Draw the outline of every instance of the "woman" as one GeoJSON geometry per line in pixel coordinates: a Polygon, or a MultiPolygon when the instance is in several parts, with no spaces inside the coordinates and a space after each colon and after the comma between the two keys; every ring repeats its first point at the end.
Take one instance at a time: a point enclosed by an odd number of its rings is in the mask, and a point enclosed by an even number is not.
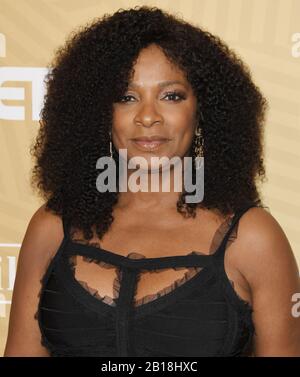
{"type": "MultiPolygon", "coordinates": [[[[205,31],[159,9],[144,6],[118,12],[94,21],[69,39],[64,47],[58,50],[47,79],[47,93],[42,113],[41,127],[32,152],[36,160],[32,181],[46,200],[30,220],[21,248],[14,289],[5,356],[212,356],[300,356],[300,319],[292,315],[292,294],[299,292],[299,273],[293,252],[281,227],[262,203],[256,181],[265,179],[262,139],[266,101],[254,83],[246,66],[220,39],[205,31]],[[147,165],[142,170],[142,178],[160,178],[158,190],[121,190],[100,192],[96,183],[99,172],[95,167],[99,158],[109,156],[119,167],[121,150],[126,150],[128,160],[143,158],[147,165]],[[174,166],[163,165],[170,173],[170,191],[162,190],[162,168],[154,163],[152,157],[205,159],[204,198],[196,203],[188,202],[185,187],[179,192],[174,189],[174,166]]],[[[137,170],[127,167],[128,184],[137,170]]],[[[142,186],[149,189],[149,182],[142,186]]]]}

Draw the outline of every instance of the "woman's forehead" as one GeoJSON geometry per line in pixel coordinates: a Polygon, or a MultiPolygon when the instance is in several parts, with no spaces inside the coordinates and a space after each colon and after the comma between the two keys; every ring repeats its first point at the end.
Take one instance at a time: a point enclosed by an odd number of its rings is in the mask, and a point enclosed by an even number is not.
{"type": "Polygon", "coordinates": [[[127,90],[157,90],[159,91],[165,88],[175,86],[193,94],[195,93],[190,82],[188,81],[186,72],[184,71],[169,60],[160,49],[152,48],[149,47],[142,50],[140,57],[136,62],[134,66],[127,85],[127,90]],[[154,51],[155,49],[155,53],[150,53],[154,51]]]}

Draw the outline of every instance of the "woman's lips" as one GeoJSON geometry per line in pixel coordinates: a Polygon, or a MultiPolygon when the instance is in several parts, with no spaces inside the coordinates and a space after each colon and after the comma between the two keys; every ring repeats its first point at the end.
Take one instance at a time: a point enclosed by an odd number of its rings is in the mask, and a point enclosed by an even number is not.
{"type": "Polygon", "coordinates": [[[140,149],[145,150],[155,150],[159,148],[162,145],[168,142],[167,138],[163,140],[154,140],[150,141],[142,140],[133,140],[133,141],[140,149]]]}

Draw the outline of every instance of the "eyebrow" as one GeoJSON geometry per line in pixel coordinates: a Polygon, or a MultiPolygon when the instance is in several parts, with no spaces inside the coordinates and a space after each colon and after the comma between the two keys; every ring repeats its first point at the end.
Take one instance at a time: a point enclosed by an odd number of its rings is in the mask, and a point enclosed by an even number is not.
{"type": "MultiPolygon", "coordinates": [[[[185,87],[187,86],[182,82],[178,80],[169,80],[167,81],[166,81],[158,83],[158,86],[162,88],[175,84],[179,84],[184,86],[185,87]]],[[[140,85],[137,85],[139,84],[133,82],[128,85],[128,87],[132,87],[132,88],[136,87],[140,87],[140,85]]]]}

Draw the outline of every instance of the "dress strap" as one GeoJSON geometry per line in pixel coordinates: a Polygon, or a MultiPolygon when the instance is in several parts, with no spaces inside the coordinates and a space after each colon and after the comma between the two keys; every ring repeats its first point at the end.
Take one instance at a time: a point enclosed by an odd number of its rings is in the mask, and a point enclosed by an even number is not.
{"type": "Polygon", "coordinates": [[[70,226],[69,222],[64,214],[62,216],[62,220],[64,236],[65,239],[69,239],[70,237],[70,226]]]}
{"type": "Polygon", "coordinates": [[[237,211],[233,217],[232,216],[231,222],[229,228],[226,233],[220,245],[214,255],[218,258],[220,257],[224,257],[227,242],[230,236],[236,225],[244,213],[248,211],[249,209],[253,207],[258,207],[254,204],[250,204],[252,205],[247,205],[247,206],[237,211]]]}

